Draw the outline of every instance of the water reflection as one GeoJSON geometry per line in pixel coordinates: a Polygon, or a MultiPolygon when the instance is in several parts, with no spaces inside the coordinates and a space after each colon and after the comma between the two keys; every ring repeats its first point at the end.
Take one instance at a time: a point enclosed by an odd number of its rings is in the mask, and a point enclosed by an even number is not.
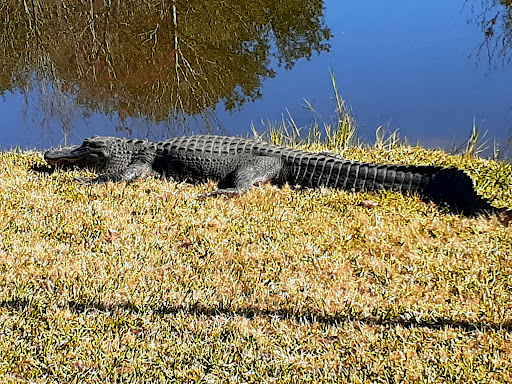
{"type": "Polygon", "coordinates": [[[483,42],[475,49],[475,53],[480,59],[484,58],[491,67],[500,64],[507,66],[512,65],[512,0],[480,0],[474,1],[466,0],[466,5],[471,7],[473,17],[471,21],[479,26],[483,34],[483,42]]]}
{"type": "Polygon", "coordinates": [[[260,90],[263,79],[274,76],[273,61],[290,69],[299,58],[310,58],[313,53],[329,50],[330,31],[323,23],[323,0],[239,0],[215,1],[157,0],[149,2],[142,0],[74,0],[59,2],[4,0],[0,6],[0,17],[5,21],[0,36],[2,43],[0,77],[0,92],[17,89],[27,95],[36,89],[46,114],[58,113],[65,129],[70,127],[70,119],[66,118],[67,107],[74,102],[94,112],[118,115],[122,119],[145,116],[157,122],[173,117],[206,114],[220,102],[230,111],[261,97],[260,90]]]}

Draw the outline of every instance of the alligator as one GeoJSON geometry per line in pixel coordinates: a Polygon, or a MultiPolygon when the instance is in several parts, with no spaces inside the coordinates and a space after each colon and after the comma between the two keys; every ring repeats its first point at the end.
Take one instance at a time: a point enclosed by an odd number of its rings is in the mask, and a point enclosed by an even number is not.
{"type": "Polygon", "coordinates": [[[321,187],[357,191],[387,190],[414,193],[438,203],[442,202],[453,212],[469,216],[498,214],[512,217],[512,210],[493,206],[487,199],[476,192],[472,178],[459,168],[428,165],[375,164],[348,160],[330,152],[314,153],[271,144],[262,140],[212,135],[193,135],[173,138],[158,142],[152,142],[146,139],[130,139],[114,137],[96,136],[84,140],[81,146],[70,146],[47,151],[43,157],[53,168],[74,166],[98,172],[99,176],[91,179],[75,178],[80,184],[89,185],[111,182],[133,181],[148,176],[157,176],[180,182],[202,183],[210,180],[218,182],[218,189],[204,195],[209,196],[225,194],[231,195],[240,193],[267,182],[280,186],[287,184],[293,186],[311,188],[321,187]]]}

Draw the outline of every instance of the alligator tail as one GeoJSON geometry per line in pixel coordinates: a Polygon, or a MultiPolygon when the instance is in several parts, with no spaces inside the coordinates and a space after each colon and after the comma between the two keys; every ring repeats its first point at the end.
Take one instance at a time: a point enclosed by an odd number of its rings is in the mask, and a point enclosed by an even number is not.
{"type": "Polygon", "coordinates": [[[436,202],[444,202],[452,211],[468,215],[474,215],[484,213],[495,213],[498,209],[492,206],[489,201],[476,192],[473,181],[467,173],[460,169],[435,166],[395,165],[362,163],[318,155],[312,155],[293,160],[294,165],[287,178],[289,183],[310,187],[323,187],[357,191],[364,191],[387,190],[416,193],[436,202]]]}

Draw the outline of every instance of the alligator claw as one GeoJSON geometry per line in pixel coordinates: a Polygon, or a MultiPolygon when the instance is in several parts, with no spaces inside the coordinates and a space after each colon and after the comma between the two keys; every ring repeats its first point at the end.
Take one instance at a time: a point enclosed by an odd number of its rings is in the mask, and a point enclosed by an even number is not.
{"type": "Polygon", "coordinates": [[[89,179],[85,179],[80,177],[74,177],[74,181],[75,181],[82,185],[90,185],[92,184],[90,180],[89,179]]]}
{"type": "Polygon", "coordinates": [[[199,194],[195,197],[198,199],[205,199],[211,196],[211,194],[209,193],[203,193],[199,194]]]}
{"type": "Polygon", "coordinates": [[[229,189],[224,189],[214,190],[210,192],[204,193],[202,193],[198,195],[197,196],[198,199],[203,199],[213,197],[224,196],[229,197],[233,197],[243,192],[239,190],[235,189],[227,188],[229,189]]]}

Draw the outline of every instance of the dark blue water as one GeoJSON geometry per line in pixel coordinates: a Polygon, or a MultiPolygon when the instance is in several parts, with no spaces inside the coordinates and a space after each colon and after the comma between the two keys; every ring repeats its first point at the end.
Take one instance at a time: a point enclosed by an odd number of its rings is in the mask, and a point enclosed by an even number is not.
{"type": "MultiPolygon", "coordinates": [[[[383,125],[391,131],[397,130],[412,143],[418,142],[427,146],[442,146],[448,149],[460,144],[468,137],[474,120],[490,139],[504,144],[510,135],[512,126],[512,68],[505,55],[496,52],[489,57],[486,49],[477,49],[485,40],[484,32],[477,22],[481,16],[480,0],[474,2],[433,0],[426,2],[389,1],[385,2],[363,2],[328,0],[325,4],[325,24],[332,32],[331,52],[313,53],[311,60],[299,59],[290,71],[273,63],[276,77],[264,79],[260,91],[261,99],[243,104],[236,112],[225,112],[221,103],[215,110],[214,131],[247,136],[253,123],[261,131],[267,122],[290,118],[288,112],[298,125],[306,125],[314,121],[330,121],[334,115],[334,103],[329,68],[334,71],[340,93],[351,107],[359,127],[359,134],[365,141],[373,141],[377,127],[383,125]],[[312,103],[316,113],[304,108],[305,99],[312,103]]],[[[120,121],[115,113],[109,115],[89,112],[83,107],[73,107],[74,99],[69,97],[65,105],[43,106],[38,92],[25,93],[16,88],[5,92],[0,104],[0,148],[7,149],[14,147],[43,149],[60,143],[64,137],[62,120],[67,121],[67,143],[76,143],[93,134],[149,137],[159,139],[170,135],[168,122],[154,124],[151,119],[127,119],[120,121]]],[[[192,132],[202,126],[201,118],[197,117],[187,124],[192,132]]]]}

